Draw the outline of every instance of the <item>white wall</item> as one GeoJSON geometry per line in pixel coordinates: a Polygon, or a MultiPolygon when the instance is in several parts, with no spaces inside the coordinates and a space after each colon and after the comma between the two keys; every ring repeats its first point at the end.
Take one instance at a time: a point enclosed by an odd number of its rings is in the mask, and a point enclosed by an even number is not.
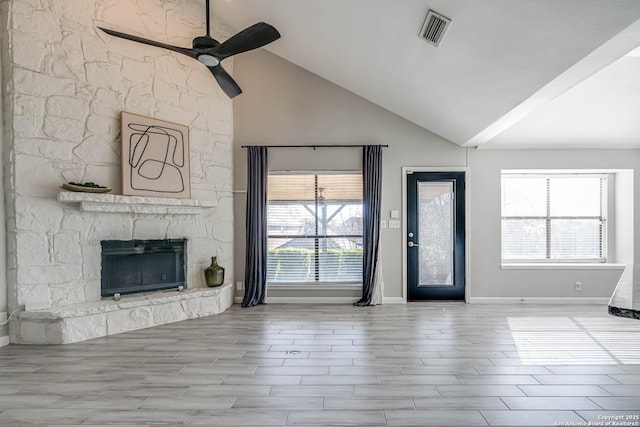
{"type": "MultiPolygon", "coordinates": [[[[502,169],[605,169],[609,170],[624,169],[636,170],[634,188],[639,188],[637,171],[640,167],[640,150],[472,150],[469,154],[471,173],[471,215],[470,232],[472,248],[470,267],[472,284],[470,297],[558,298],[562,297],[583,298],[610,298],[622,270],[585,269],[559,270],[501,270],[500,175],[502,169]],[[582,281],[583,291],[575,291],[575,281],[582,281]]],[[[619,253],[616,262],[626,262],[628,253],[619,253]]],[[[623,228],[630,220],[618,220],[617,225],[623,228]]],[[[636,234],[633,238],[636,248],[639,242],[636,234]]],[[[621,232],[628,236],[633,230],[621,232]]],[[[628,194],[628,189],[622,189],[622,194],[628,194]]],[[[635,230],[638,225],[636,218],[635,230]]],[[[636,204],[638,194],[636,189],[636,204]]]]}
{"type": "Polygon", "coordinates": [[[616,262],[628,264],[634,264],[635,252],[635,247],[634,243],[635,235],[635,228],[634,224],[635,218],[634,199],[634,175],[633,170],[627,170],[616,173],[615,186],[614,193],[615,201],[614,205],[615,209],[615,221],[616,227],[613,248],[616,262]]]}
{"type": "MultiPolygon", "coordinates": [[[[6,61],[5,56],[7,54],[5,45],[8,33],[6,29],[8,1],[0,1],[0,83],[2,86],[0,89],[1,96],[0,109],[0,176],[4,182],[4,150],[6,138],[4,122],[5,122],[4,106],[5,102],[5,87],[3,77],[3,65],[6,61]]],[[[0,323],[3,323],[8,318],[7,307],[7,298],[8,294],[6,278],[6,237],[5,214],[5,207],[4,190],[0,196],[0,323]]],[[[0,346],[7,342],[7,338],[2,338],[8,336],[8,326],[0,327],[0,346]]]]}
{"type": "MultiPolygon", "coordinates": [[[[500,169],[548,168],[595,169],[599,168],[636,170],[634,188],[639,189],[637,171],[640,166],[640,152],[635,150],[567,151],[499,151],[464,149],[266,51],[256,51],[236,57],[236,77],[246,92],[234,102],[234,187],[238,192],[235,197],[236,223],[235,242],[236,276],[240,281],[244,274],[244,192],[246,185],[246,154],[240,145],[295,144],[390,144],[383,152],[383,219],[388,219],[390,209],[402,209],[402,166],[443,167],[469,166],[470,200],[470,229],[468,233],[470,248],[470,268],[468,274],[471,298],[601,298],[609,298],[620,274],[620,270],[504,270],[500,268],[500,169]],[[576,281],[583,282],[583,292],[574,291],[576,281]]],[[[384,229],[382,233],[385,298],[398,298],[402,296],[402,265],[401,250],[404,240],[400,230],[384,229]]],[[[303,170],[312,161],[305,150],[271,150],[277,164],[298,162],[303,170]]],[[[342,161],[343,151],[323,149],[326,154],[342,161]]],[[[314,292],[313,297],[348,295],[354,294],[314,292]]],[[[304,292],[289,291],[286,295],[299,296],[304,292]]]]}
{"type": "MultiPolygon", "coordinates": [[[[293,144],[297,145],[318,144],[389,144],[383,151],[383,189],[382,218],[389,219],[389,210],[402,208],[401,185],[401,166],[465,166],[466,150],[406,120],[264,50],[239,55],[235,60],[236,77],[245,92],[234,103],[234,189],[241,191],[246,190],[246,154],[241,145],[293,144]]],[[[277,149],[269,151],[275,167],[296,164],[302,169],[332,165],[337,169],[347,168],[346,164],[353,165],[359,157],[358,149],[287,150],[277,149]]],[[[403,242],[400,229],[382,229],[383,263],[385,283],[385,297],[401,297],[402,262],[400,249],[403,242]]],[[[236,276],[240,281],[244,274],[244,193],[238,193],[235,200],[236,218],[236,276]]],[[[314,292],[314,296],[333,296],[358,295],[362,292],[334,291],[330,293],[314,292]]],[[[268,296],[281,296],[283,292],[270,291],[268,296]]],[[[289,291],[287,295],[309,295],[306,293],[289,291]]]]}

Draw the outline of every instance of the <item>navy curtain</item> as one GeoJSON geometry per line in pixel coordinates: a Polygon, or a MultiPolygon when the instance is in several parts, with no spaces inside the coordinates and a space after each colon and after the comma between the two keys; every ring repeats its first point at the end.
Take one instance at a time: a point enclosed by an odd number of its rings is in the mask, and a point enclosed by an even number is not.
{"type": "Polygon", "coordinates": [[[382,173],[382,147],[379,145],[369,145],[363,147],[363,294],[361,299],[353,304],[356,306],[367,306],[371,304],[376,279],[375,274],[378,261],[379,247],[380,224],[382,173]]]}
{"type": "Polygon", "coordinates": [[[267,259],[267,181],[268,177],[267,156],[267,147],[259,146],[248,146],[247,151],[247,175],[246,230],[245,284],[245,291],[242,304],[243,307],[250,307],[265,303],[266,291],[267,259]]]}

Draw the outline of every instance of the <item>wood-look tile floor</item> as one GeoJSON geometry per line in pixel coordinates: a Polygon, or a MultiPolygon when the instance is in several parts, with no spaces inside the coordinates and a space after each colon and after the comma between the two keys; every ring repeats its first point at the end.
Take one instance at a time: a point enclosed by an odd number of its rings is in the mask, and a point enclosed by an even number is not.
{"type": "Polygon", "coordinates": [[[608,316],[605,306],[467,305],[456,303],[412,303],[361,308],[344,305],[271,305],[248,309],[235,306],[222,314],[64,346],[9,346],[0,348],[0,426],[327,426],[370,426],[563,425],[615,425],[640,426],[640,320],[608,316]]]}

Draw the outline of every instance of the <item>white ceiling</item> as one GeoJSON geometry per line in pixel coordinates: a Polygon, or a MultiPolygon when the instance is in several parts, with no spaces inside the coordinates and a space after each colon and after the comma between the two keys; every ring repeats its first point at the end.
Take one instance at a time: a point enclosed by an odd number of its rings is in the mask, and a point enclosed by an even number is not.
{"type": "Polygon", "coordinates": [[[640,53],[624,56],[640,45],[640,0],[250,0],[212,0],[212,10],[217,20],[235,32],[259,21],[269,22],[281,32],[282,38],[266,47],[269,51],[460,145],[488,147],[531,148],[546,147],[561,148],[640,148],[640,53]],[[419,39],[418,34],[429,8],[453,20],[439,48],[419,39]]]}

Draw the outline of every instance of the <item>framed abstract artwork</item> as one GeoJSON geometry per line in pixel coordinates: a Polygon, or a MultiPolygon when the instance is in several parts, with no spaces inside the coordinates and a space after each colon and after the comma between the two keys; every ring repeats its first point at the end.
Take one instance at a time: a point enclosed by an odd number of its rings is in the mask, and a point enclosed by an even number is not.
{"type": "Polygon", "coordinates": [[[191,197],[189,134],[189,127],[126,112],[122,112],[121,116],[122,172],[122,194],[133,196],[164,197],[187,199],[191,197]]]}

